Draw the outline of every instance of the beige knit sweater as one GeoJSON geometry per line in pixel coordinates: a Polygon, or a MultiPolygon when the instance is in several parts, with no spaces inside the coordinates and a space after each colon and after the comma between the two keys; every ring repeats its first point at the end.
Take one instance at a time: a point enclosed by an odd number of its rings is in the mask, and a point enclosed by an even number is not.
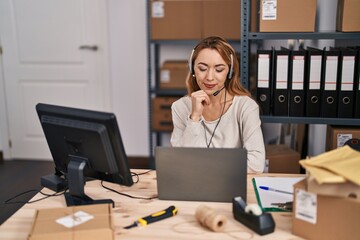
{"type": "MultiPolygon", "coordinates": [[[[237,148],[242,147],[248,150],[248,172],[263,172],[265,165],[265,150],[259,115],[259,108],[256,102],[248,96],[235,96],[231,105],[227,111],[223,115],[211,141],[210,147],[221,148],[237,148]]],[[[191,109],[191,97],[185,96],[172,104],[172,116],[174,127],[171,137],[171,145],[175,147],[202,147],[206,148],[213,133],[218,120],[212,121],[201,120],[196,122],[190,119],[191,109]]]]}

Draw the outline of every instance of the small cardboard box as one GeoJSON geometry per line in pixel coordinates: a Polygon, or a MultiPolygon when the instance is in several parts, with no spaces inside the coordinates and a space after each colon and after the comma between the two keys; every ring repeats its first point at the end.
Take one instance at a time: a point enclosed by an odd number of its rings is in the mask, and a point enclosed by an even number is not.
{"type": "Polygon", "coordinates": [[[360,1],[358,0],[338,0],[337,22],[336,27],[337,31],[348,32],[359,32],[360,30],[360,1]]]}
{"type": "Polygon", "coordinates": [[[173,97],[156,97],[151,101],[153,101],[152,122],[152,126],[153,130],[158,131],[172,131],[173,129],[172,117],[171,110],[171,104],[179,98],[173,97]]]}
{"type": "Polygon", "coordinates": [[[150,5],[150,9],[151,35],[151,39],[156,40],[189,40],[200,39],[202,31],[202,1],[192,1],[174,0],[170,1],[156,0],[151,0],[150,5]]]}
{"type": "Polygon", "coordinates": [[[259,23],[260,32],[314,32],[315,30],[316,9],[317,1],[315,0],[275,0],[262,0],[260,4],[260,8],[259,23]]]}
{"type": "Polygon", "coordinates": [[[360,202],[350,198],[323,196],[312,193],[307,190],[306,179],[294,184],[294,191],[295,193],[293,207],[294,205],[292,221],[293,219],[292,232],[294,234],[309,240],[316,239],[336,240],[339,239],[356,240],[360,239],[360,202]]]}
{"type": "Polygon", "coordinates": [[[111,204],[97,204],[95,205],[90,205],[60,208],[44,209],[37,210],[32,228],[28,238],[30,240],[47,240],[51,239],[64,240],[92,240],[90,239],[99,240],[97,239],[106,240],[114,240],[113,224],[111,216],[111,204]]]}
{"type": "Polygon", "coordinates": [[[266,145],[265,147],[266,157],[267,161],[268,159],[268,168],[269,168],[268,172],[271,173],[300,173],[300,166],[299,162],[300,158],[300,154],[294,150],[285,145],[266,145]]]}
{"type": "Polygon", "coordinates": [[[186,89],[186,78],[189,73],[188,61],[169,60],[164,62],[160,70],[160,88],[173,89],[186,89]]]}
{"type": "Polygon", "coordinates": [[[216,1],[210,0],[203,0],[203,30],[202,37],[204,38],[210,36],[217,35],[222,37],[226,39],[232,39],[236,40],[240,39],[241,23],[241,0],[220,0],[216,1]]]}
{"type": "Polygon", "coordinates": [[[327,125],[326,142],[326,151],[329,151],[343,146],[348,139],[356,138],[360,139],[360,127],[339,126],[337,126],[327,125]]]}

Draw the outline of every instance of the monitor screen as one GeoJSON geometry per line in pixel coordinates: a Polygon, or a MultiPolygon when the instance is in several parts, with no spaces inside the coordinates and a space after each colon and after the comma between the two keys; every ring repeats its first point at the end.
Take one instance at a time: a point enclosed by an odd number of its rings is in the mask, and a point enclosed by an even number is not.
{"type": "Polygon", "coordinates": [[[92,179],[97,179],[129,186],[133,184],[131,173],[115,115],[110,113],[81,109],[38,103],[36,108],[55,166],[55,174],[41,178],[46,188],[50,183],[56,185],[48,187],[55,190],[61,181],[65,182],[69,190],[65,195],[68,206],[73,205],[79,205],[106,202],[113,202],[110,200],[91,200],[84,192],[84,185],[87,180],[92,179]]]}

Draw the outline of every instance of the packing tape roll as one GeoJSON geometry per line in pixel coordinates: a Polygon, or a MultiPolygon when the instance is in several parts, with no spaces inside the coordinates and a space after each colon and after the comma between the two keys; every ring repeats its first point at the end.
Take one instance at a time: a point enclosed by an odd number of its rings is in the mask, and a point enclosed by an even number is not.
{"type": "Polygon", "coordinates": [[[219,214],[214,210],[205,205],[201,205],[197,207],[195,214],[196,219],[198,220],[201,225],[206,227],[215,232],[218,232],[223,231],[227,222],[227,218],[223,215],[219,214]]]}

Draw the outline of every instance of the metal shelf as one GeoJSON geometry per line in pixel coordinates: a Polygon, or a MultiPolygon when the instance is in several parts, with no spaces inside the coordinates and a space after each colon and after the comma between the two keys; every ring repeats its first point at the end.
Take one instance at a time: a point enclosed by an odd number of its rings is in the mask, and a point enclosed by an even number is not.
{"type": "Polygon", "coordinates": [[[319,118],[309,117],[301,117],[271,116],[262,116],[260,117],[263,123],[293,123],[314,124],[319,124],[340,125],[346,125],[353,126],[360,125],[360,119],[346,118],[325,118],[317,117],[319,118]]]}
{"type": "Polygon", "coordinates": [[[358,32],[354,33],[332,32],[307,32],[285,33],[275,33],[253,32],[248,32],[248,39],[251,40],[257,40],[278,39],[329,39],[342,40],[340,39],[347,40],[360,39],[360,33],[358,32]]]}
{"type": "Polygon", "coordinates": [[[183,96],[187,94],[187,93],[186,89],[152,89],[151,92],[152,93],[158,96],[183,96]]]}

